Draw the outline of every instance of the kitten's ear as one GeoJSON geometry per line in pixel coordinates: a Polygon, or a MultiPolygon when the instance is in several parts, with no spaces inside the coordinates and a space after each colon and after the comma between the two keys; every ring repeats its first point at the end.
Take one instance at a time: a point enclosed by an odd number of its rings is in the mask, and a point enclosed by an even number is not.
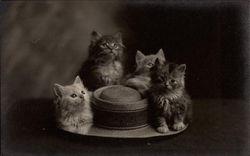
{"type": "Polygon", "coordinates": [[[141,51],[137,50],[136,55],[136,63],[139,64],[145,57],[145,56],[141,51]]]}
{"type": "Polygon", "coordinates": [[[121,46],[125,47],[123,44],[122,37],[122,33],[120,32],[118,32],[113,35],[113,36],[118,42],[121,46]]]}
{"type": "Polygon", "coordinates": [[[155,63],[155,64],[151,69],[150,68],[151,72],[156,72],[159,68],[161,64],[160,60],[158,59],[160,58],[156,58],[155,63]]]}
{"type": "Polygon", "coordinates": [[[121,32],[117,32],[112,36],[120,42],[122,42],[122,36],[121,32]]]}
{"type": "Polygon", "coordinates": [[[177,67],[177,71],[179,71],[179,72],[184,74],[186,70],[186,64],[182,64],[177,67]]]}
{"type": "Polygon", "coordinates": [[[94,43],[102,37],[103,36],[99,33],[95,31],[94,30],[91,34],[91,42],[94,43]]]}
{"type": "Polygon", "coordinates": [[[157,52],[156,56],[157,55],[160,60],[160,61],[165,62],[166,60],[163,49],[161,49],[157,52]]]}
{"type": "Polygon", "coordinates": [[[77,75],[74,81],[74,84],[79,84],[83,85],[81,78],[78,76],[77,75]]]}
{"type": "Polygon", "coordinates": [[[63,89],[64,87],[56,83],[53,85],[54,94],[58,97],[62,97],[63,93],[63,89]]]}
{"type": "Polygon", "coordinates": [[[160,64],[161,66],[161,62],[159,58],[156,58],[155,62],[155,66],[158,67],[160,64]]]}

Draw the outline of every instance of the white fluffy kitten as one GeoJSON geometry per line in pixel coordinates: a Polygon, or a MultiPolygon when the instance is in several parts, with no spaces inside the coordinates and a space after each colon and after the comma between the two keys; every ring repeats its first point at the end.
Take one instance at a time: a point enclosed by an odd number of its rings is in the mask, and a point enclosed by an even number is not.
{"type": "Polygon", "coordinates": [[[90,102],[91,94],[84,86],[79,76],[78,75],[75,79],[73,84],[65,86],[62,86],[58,84],[54,84],[54,87],[53,87],[56,98],[55,102],[56,108],[56,118],[58,125],[58,127],[68,131],[84,134],[87,133],[92,124],[93,119],[93,115],[91,109],[90,102]]]}

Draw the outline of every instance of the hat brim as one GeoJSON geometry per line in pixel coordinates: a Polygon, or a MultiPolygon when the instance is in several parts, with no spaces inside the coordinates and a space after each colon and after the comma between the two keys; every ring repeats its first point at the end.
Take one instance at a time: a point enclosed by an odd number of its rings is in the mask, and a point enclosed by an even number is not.
{"type": "Polygon", "coordinates": [[[79,131],[68,129],[67,129],[60,127],[59,128],[65,131],[77,134],[88,136],[102,137],[111,138],[147,138],[163,136],[168,136],[177,134],[183,132],[189,126],[187,125],[184,129],[177,131],[170,131],[166,133],[160,133],[158,132],[150,126],[148,126],[136,129],[128,130],[120,130],[108,129],[100,127],[98,127],[94,125],[89,125],[88,131],[79,131]]]}

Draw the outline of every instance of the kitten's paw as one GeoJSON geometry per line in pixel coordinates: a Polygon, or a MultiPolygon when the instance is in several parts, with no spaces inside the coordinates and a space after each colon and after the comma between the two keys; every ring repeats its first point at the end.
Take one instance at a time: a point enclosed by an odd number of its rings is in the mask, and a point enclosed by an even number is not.
{"type": "Polygon", "coordinates": [[[162,126],[157,128],[157,131],[161,133],[166,133],[170,130],[169,129],[167,125],[166,126],[162,126]]]}
{"type": "Polygon", "coordinates": [[[75,118],[67,118],[66,121],[67,122],[71,125],[71,124],[75,122],[74,119],[75,118]]]}
{"type": "Polygon", "coordinates": [[[78,127],[79,126],[78,122],[75,122],[71,124],[73,127],[78,127]]]}
{"type": "Polygon", "coordinates": [[[163,108],[164,106],[164,102],[162,101],[160,102],[159,102],[158,106],[159,108],[163,108]]]}
{"type": "Polygon", "coordinates": [[[164,99],[164,103],[165,105],[169,105],[169,100],[168,99],[164,99]]]}
{"type": "Polygon", "coordinates": [[[185,128],[186,127],[184,123],[182,122],[178,122],[180,123],[177,123],[173,125],[173,129],[179,131],[177,130],[181,130],[185,128]]]}
{"type": "Polygon", "coordinates": [[[82,134],[87,134],[92,125],[93,124],[84,124],[82,125],[77,128],[77,132],[81,133],[82,134]]]}
{"type": "Polygon", "coordinates": [[[110,77],[106,76],[102,76],[102,79],[105,84],[105,85],[109,85],[112,84],[112,79],[110,77]]]}
{"type": "Polygon", "coordinates": [[[163,107],[163,111],[166,112],[168,111],[169,107],[168,105],[164,105],[163,107]]]}
{"type": "Polygon", "coordinates": [[[160,98],[159,102],[159,106],[160,108],[164,108],[164,110],[168,108],[169,104],[169,100],[164,98],[160,98]]]}
{"type": "Polygon", "coordinates": [[[80,121],[79,119],[79,125],[81,125],[85,124],[86,120],[85,119],[81,119],[80,121]]]}

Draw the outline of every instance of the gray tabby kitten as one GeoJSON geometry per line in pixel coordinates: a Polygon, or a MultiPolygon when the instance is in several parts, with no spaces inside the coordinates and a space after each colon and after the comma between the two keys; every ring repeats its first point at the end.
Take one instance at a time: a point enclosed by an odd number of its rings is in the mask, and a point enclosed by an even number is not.
{"type": "Polygon", "coordinates": [[[151,79],[150,75],[151,71],[151,68],[154,67],[155,62],[156,58],[160,59],[162,62],[166,61],[164,53],[162,49],[161,49],[155,54],[145,55],[140,51],[138,50],[136,54],[136,69],[134,73],[129,76],[130,77],[125,83],[126,86],[129,86],[136,89],[144,96],[145,96],[148,90],[151,86],[151,79]]]}
{"type": "Polygon", "coordinates": [[[124,46],[122,42],[121,33],[117,33],[113,35],[100,35],[102,34],[95,32],[97,31],[93,31],[91,35],[91,43],[89,47],[89,56],[87,60],[83,65],[81,70],[80,71],[80,76],[83,80],[84,83],[89,90],[94,90],[107,85],[119,84],[124,72],[123,65],[123,50],[124,46]]]}
{"type": "Polygon", "coordinates": [[[190,122],[192,111],[191,100],[188,94],[185,89],[185,75],[186,65],[184,64],[179,65],[172,63],[166,64],[168,63],[161,63],[156,59],[156,64],[152,71],[152,76],[151,74],[152,82],[152,86],[150,90],[150,100],[152,105],[151,110],[153,114],[153,119],[155,122],[156,130],[161,133],[165,133],[169,131],[169,127],[175,130],[180,130],[185,128],[187,123],[190,122]]]}
{"type": "Polygon", "coordinates": [[[87,133],[92,124],[93,116],[91,109],[90,103],[90,99],[91,93],[89,93],[82,83],[82,82],[79,76],[77,76],[73,84],[65,86],[62,86],[58,84],[54,84],[54,92],[56,96],[55,102],[54,102],[56,106],[56,118],[59,129],[60,128],[73,132],[78,132],[82,134],[87,133]]]}

